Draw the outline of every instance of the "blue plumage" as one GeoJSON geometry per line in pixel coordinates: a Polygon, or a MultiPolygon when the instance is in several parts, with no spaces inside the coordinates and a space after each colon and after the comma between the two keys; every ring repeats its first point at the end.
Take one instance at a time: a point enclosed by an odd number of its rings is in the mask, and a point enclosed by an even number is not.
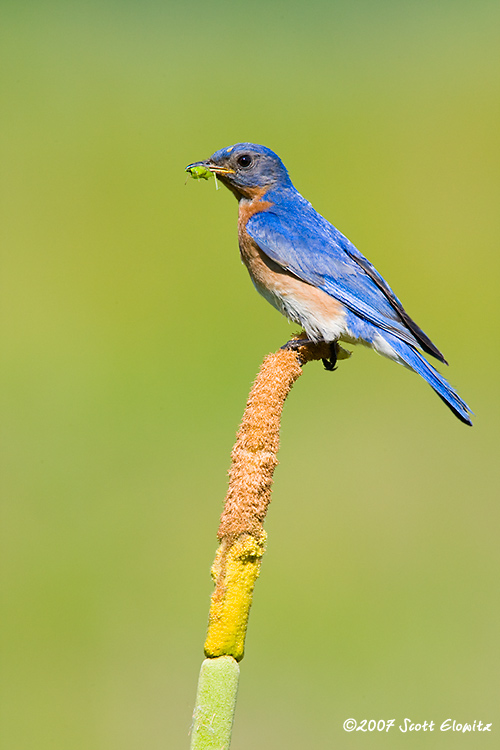
{"type": "Polygon", "coordinates": [[[308,283],[317,287],[341,302],[354,312],[382,329],[395,332],[410,343],[417,345],[416,339],[406,327],[395,309],[370,276],[360,271],[360,267],[345,250],[354,246],[297,194],[288,201],[285,208],[274,204],[273,211],[259,212],[249,219],[246,229],[250,236],[269,257],[281,266],[308,283]],[[295,204],[293,212],[288,209],[295,204]]]}
{"type": "Polygon", "coordinates": [[[439,396],[460,420],[470,425],[472,424],[468,413],[471,411],[467,405],[445,379],[422,355],[419,351],[395,336],[390,334],[385,334],[385,337],[406,365],[424,378],[439,396]]]}
{"type": "Polygon", "coordinates": [[[373,266],[348,239],[314,209],[295,189],[283,164],[277,155],[265,147],[254,144],[243,143],[217,151],[209,160],[189,165],[188,170],[196,166],[206,166],[234,193],[239,202],[239,239],[242,258],[258,291],[281,312],[302,326],[311,340],[342,341],[367,344],[380,353],[413,370],[425,379],[459,419],[470,425],[469,408],[442,376],[425,360],[419,349],[447,363],[440,351],[409,316],[392,290],[373,266]]]}

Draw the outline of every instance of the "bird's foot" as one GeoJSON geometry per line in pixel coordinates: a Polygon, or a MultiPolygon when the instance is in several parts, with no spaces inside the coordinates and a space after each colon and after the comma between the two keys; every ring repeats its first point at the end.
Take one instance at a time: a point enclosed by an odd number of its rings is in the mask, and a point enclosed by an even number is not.
{"type": "Polygon", "coordinates": [[[283,350],[287,350],[296,351],[302,347],[302,346],[306,346],[314,343],[316,343],[307,338],[293,338],[285,343],[284,345],[280,347],[283,350]]]}
{"type": "Polygon", "coordinates": [[[311,353],[315,352],[316,356],[306,357],[306,362],[310,359],[321,359],[325,370],[329,371],[333,371],[337,369],[337,364],[338,360],[348,359],[351,355],[351,352],[346,350],[336,341],[327,342],[323,341],[312,341],[304,333],[302,338],[294,338],[285,343],[280,349],[297,352],[304,347],[311,347],[311,353]],[[327,352],[327,356],[320,357],[327,352]]]}

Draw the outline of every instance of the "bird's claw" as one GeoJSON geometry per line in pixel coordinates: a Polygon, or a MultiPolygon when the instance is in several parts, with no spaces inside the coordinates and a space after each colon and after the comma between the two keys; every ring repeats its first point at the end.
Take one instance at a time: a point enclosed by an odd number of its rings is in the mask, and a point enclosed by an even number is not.
{"type": "Polygon", "coordinates": [[[322,358],[322,362],[325,370],[329,371],[333,371],[337,369],[336,365],[338,356],[338,345],[336,341],[329,343],[330,354],[330,358],[322,358]]]}

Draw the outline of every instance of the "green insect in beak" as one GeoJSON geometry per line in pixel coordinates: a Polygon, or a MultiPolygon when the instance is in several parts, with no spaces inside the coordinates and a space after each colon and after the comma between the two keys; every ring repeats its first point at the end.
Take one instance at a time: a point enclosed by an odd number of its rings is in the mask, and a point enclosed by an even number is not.
{"type": "Polygon", "coordinates": [[[213,175],[215,183],[216,191],[219,187],[215,172],[210,171],[208,168],[202,165],[198,165],[196,166],[191,166],[188,168],[186,170],[192,178],[197,180],[202,179],[208,180],[213,175]]]}
{"type": "Polygon", "coordinates": [[[197,180],[200,179],[204,179],[208,180],[212,174],[209,169],[203,166],[193,166],[187,170],[192,178],[197,180]]]}

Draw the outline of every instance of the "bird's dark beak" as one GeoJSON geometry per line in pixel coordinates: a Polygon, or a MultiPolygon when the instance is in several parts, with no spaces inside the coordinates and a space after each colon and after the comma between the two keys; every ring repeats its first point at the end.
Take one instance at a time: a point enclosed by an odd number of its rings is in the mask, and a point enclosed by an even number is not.
{"type": "Polygon", "coordinates": [[[215,163],[209,160],[205,160],[190,164],[184,169],[191,174],[198,172],[198,174],[201,170],[205,169],[209,171],[218,175],[234,174],[234,170],[230,169],[230,168],[215,164],[215,163]]]}

